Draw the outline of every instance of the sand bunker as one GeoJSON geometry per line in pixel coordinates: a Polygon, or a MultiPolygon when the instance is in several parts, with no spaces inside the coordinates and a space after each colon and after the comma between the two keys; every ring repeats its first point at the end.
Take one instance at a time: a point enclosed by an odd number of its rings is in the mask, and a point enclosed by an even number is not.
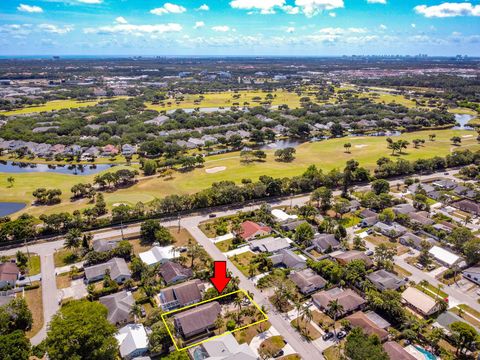
{"type": "Polygon", "coordinates": [[[462,138],[468,138],[473,137],[473,135],[463,135],[462,138]]]}
{"type": "Polygon", "coordinates": [[[369,145],[361,144],[359,145],[354,145],[356,146],[354,147],[359,149],[367,147],[369,145]]]}
{"type": "Polygon", "coordinates": [[[224,171],[225,169],[226,171],[226,167],[224,166],[219,166],[221,167],[217,167],[206,169],[205,168],[205,172],[209,174],[212,174],[224,171]]]}
{"type": "Polygon", "coordinates": [[[126,203],[115,203],[111,206],[113,207],[117,207],[123,205],[129,205],[126,203]]]}

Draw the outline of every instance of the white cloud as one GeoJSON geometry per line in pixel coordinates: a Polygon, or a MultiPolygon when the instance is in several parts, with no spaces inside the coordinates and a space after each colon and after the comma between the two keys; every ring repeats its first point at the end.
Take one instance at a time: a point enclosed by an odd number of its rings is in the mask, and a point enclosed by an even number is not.
{"type": "Polygon", "coordinates": [[[379,27],[381,30],[386,30],[387,28],[387,26],[383,24],[380,24],[379,27]]]}
{"type": "MultiPolygon", "coordinates": [[[[259,10],[261,14],[274,14],[275,12],[274,7],[279,7],[280,8],[285,5],[285,0],[234,0],[230,2],[230,6],[235,9],[252,10],[259,10]]],[[[290,6],[288,9],[291,11],[290,8],[294,8],[290,6]]]]}
{"type": "Polygon", "coordinates": [[[43,11],[44,10],[40,7],[38,6],[33,6],[22,4],[20,4],[17,8],[18,11],[32,13],[42,13],[43,11]]]}
{"type": "Polygon", "coordinates": [[[22,37],[29,35],[32,31],[32,24],[7,24],[3,25],[0,25],[0,33],[5,33],[10,35],[15,38],[22,37]]]}
{"type": "Polygon", "coordinates": [[[71,32],[74,28],[71,26],[58,27],[58,26],[51,24],[38,24],[38,29],[44,32],[61,35],[64,34],[71,32]]]}
{"type": "Polygon", "coordinates": [[[316,15],[326,10],[333,10],[339,8],[344,8],[344,0],[295,0],[295,5],[300,8],[307,17],[311,17],[316,15]]]}
{"type": "Polygon", "coordinates": [[[442,18],[446,17],[467,16],[480,16],[480,5],[473,5],[469,2],[459,3],[452,3],[446,2],[439,5],[432,6],[422,5],[417,5],[414,9],[417,13],[423,15],[428,18],[437,17],[442,18]]]}
{"type": "Polygon", "coordinates": [[[116,23],[121,24],[127,24],[128,22],[124,17],[120,16],[116,18],[115,21],[116,23]]]}
{"type": "Polygon", "coordinates": [[[287,33],[294,33],[295,32],[295,28],[293,27],[288,27],[286,30],[287,33]]]}
{"type": "Polygon", "coordinates": [[[137,35],[152,34],[160,34],[172,32],[179,32],[182,30],[182,26],[180,24],[172,23],[165,24],[145,25],[119,24],[110,26],[106,26],[95,28],[86,28],[82,31],[87,34],[97,34],[106,35],[119,33],[122,34],[133,34],[137,35]]]}
{"type": "Polygon", "coordinates": [[[78,2],[88,4],[100,4],[104,1],[102,0],[77,0],[78,2]]]}
{"type": "Polygon", "coordinates": [[[205,25],[206,24],[202,21],[197,21],[195,24],[194,29],[198,29],[204,27],[205,25]]]}
{"type": "Polygon", "coordinates": [[[388,2],[385,0],[367,0],[367,3],[372,4],[385,4],[388,2]]]}
{"type": "Polygon", "coordinates": [[[411,26],[412,28],[416,28],[416,24],[414,23],[412,23],[411,26]]]}
{"type": "Polygon", "coordinates": [[[208,5],[207,4],[203,4],[197,9],[200,11],[209,11],[210,9],[208,5]]]}
{"type": "Polygon", "coordinates": [[[288,14],[293,15],[299,14],[300,10],[298,7],[295,7],[288,5],[284,5],[286,6],[282,6],[281,9],[288,14]]]}
{"type": "Polygon", "coordinates": [[[213,31],[218,32],[227,32],[231,30],[229,26],[215,26],[211,28],[213,31]]]}
{"type": "Polygon", "coordinates": [[[185,7],[178,5],[170,3],[165,3],[162,7],[153,9],[149,12],[155,15],[160,15],[172,13],[174,14],[178,14],[186,12],[187,10],[185,7]]]}
{"type": "Polygon", "coordinates": [[[335,35],[340,35],[352,33],[358,34],[361,33],[366,33],[368,29],[360,28],[342,28],[336,27],[338,28],[326,27],[328,28],[323,28],[318,31],[318,32],[322,34],[335,35]]]}
{"type": "Polygon", "coordinates": [[[334,12],[329,12],[328,16],[329,15],[331,17],[335,18],[336,17],[336,13],[334,12]]]}

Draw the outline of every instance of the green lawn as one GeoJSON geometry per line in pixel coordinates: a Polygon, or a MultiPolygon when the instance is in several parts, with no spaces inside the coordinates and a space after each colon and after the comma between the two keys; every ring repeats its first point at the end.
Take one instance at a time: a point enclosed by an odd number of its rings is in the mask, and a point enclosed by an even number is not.
{"type": "MultiPolygon", "coordinates": [[[[234,106],[234,103],[239,103],[235,106],[244,106],[245,101],[250,104],[246,106],[259,106],[261,102],[265,101],[268,93],[259,91],[240,91],[237,93],[230,91],[225,92],[220,92],[201,94],[184,94],[183,97],[184,97],[183,101],[176,101],[173,99],[166,100],[159,104],[155,104],[147,103],[147,108],[159,111],[166,111],[176,109],[206,108],[219,107],[229,107],[234,106]],[[253,97],[260,97],[262,101],[258,102],[253,101],[253,97]],[[196,104],[195,100],[200,100],[201,95],[205,98],[196,104]],[[237,100],[233,97],[237,94],[241,96],[237,100]]],[[[290,92],[283,90],[271,91],[271,93],[274,97],[271,101],[273,105],[281,105],[285,104],[292,108],[296,108],[300,106],[300,97],[294,92],[290,92]]]]}
{"type": "Polygon", "coordinates": [[[230,248],[229,248],[232,243],[233,240],[231,239],[215,243],[216,246],[220,251],[225,252],[229,251],[230,248]]]}
{"type": "Polygon", "coordinates": [[[30,276],[36,275],[40,273],[41,271],[41,266],[40,257],[37,255],[31,255],[29,259],[28,266],[28,272],[30,276]]]}
{"type": "Polygon", "coordinates": [[[99,100],[82,101],[74,100],[58,100],[50,101],[42,105],[36,106],[32,106],[10,111],[4,111],[0,112],[0,115],[4,115],[6,116],[24,114],[44,112],[66,109],[71,108],[79,108],[84,107],[93,106],[97,104],[102,101],[123,99],[129,97],[123,96],[119,96],[117,97],[107,98],[99,100]]]}
{"type": "Polygon", "coordinates": [[[54,253],[54,261],[55,267],[61,267],[79,262],[81,259],[76,258],[73,251],[69,249],[62,248],[54,253]]]}
{"type": "MultiPolygon", "coordinates": [[[[267,151],[267,160],[263,163],[241,164],[238,152],[207,157],[204,168],[199,168],[186,173],[175,172],[172,179],[154,177],[143,180],[129,188],[105,194],[107,205],[111,208],[113,204],[124,203],[133,205],[140,201],[146,203],[169,194],[181,194],[192,193],[208,187],[215,182],[230,180],[239,183],[245,177],[256,180],[262,175],[277,177],[290,177],[302,174],[313,163],[326,172],[335,168],[342,169],[347,160],[355,159],[363,166],[371,170],[375,168],[378,158],[389,155],[384,137],[351,137],[332,139],[320,142],[302,144],[297,148],[296,159],[290,163],[277,162],[274,158],[274,150],[267,151]],[[226,170],[215,173],[206,173],[206,169],[223,166],[226,170]],[[350,154],[344,152],[343,144],[349,141],[352,145],[350,154]]],[[[48,173],[31,173],[14,176],[15,184],[10,189],[5,176],[0,176],[0,201],[21,201],[29,204],[33,201],[32,192],[41,185],[47,188],[59,188],[63,191],[61,204],[47,207],[26,207],[26,212],[37,216],[43,213],[54,213],[79,209],[87,207],[87,200],[81,200],[73,203],[69,201],[71,187],[78,182],[91,182],[94,176],[79,176],[48,173]]],[[[403,134],[400,138],[411,142],[415,138],[422,138],[427,140],[424,146],[415,149],[410,145],[401,158],[411,160],[445,155],[456,149],[480,150],[480,145],[476,140],[476,131],[443,130],[441,131],[425,131],[403,134]],[[462,147],[453,147],[449,139],[454,135],[463,136],[462,147]],[[428,141],[428,135],[433,132],[437,135],[435,142],[428,141]]]]}
{"type": "Polygon", "coordinates": [[[426,294],[434,298],[438,297],[437,296],[437,294],[442,298],[448,298],[448,294],[447,294],[441,290],[440,290],[436,287],[430,284],[429,284],[424,287],[421,285],[419,284],[415,287],[420,290],[426,294]]]}
{"type": "Polygon", "coordinates": [[[334,345],[326,349],[323,353],[324,356],[326,360],[339,360],[341,357],[341,355],[339,347],[334,345]]]}
{"type": "MultiPolygon", "coordinates": [[[[254,260],[255,256],[256,255],[252,252],[248,251],[247,252],[232,256],[228,259],[247,277],[251,276],[250,275],[248,271],[249,269],[249,264],[254,260]]],[[[259,274],[257,270],[255,274],[259,274]]]]}

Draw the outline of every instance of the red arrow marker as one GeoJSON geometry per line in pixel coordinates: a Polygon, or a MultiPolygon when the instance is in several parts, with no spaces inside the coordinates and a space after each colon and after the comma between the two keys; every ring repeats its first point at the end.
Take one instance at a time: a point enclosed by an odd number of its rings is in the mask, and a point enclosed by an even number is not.
{"type": "Polygon", "coordinates": [[[214,264],[214,276],[210,278],[210,280],[219,293],[221,294],[231,279],[231,277],[227,277],[226,261],[215,261],[214,264]]]}

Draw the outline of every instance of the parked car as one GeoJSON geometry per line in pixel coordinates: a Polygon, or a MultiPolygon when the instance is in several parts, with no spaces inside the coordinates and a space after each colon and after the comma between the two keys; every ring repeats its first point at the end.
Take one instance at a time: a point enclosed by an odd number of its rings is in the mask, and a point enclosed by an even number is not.
{"type": "Polygon", "coordinates": [[[434,270],[435,268],[436,267],[432,264],[431,264],[427,266],[427,270],[430,271],[434,270]]]}
{"type": "Polygon", "coordinates": [[[213,213],[211,213],[210,215],[209,213],[209,218],[215,218],[217,215],[213,213]]]}
{"type": "Polygon", "coordinates": [[[418,263],[416,263],[415,266],[416,267],[421,270],[425,269],[424,268],[424,266],[422,264],[418,263]]]}
{"type": "Polygon", "coordinates": [[[332,339],[334,337],[334,333],[332,332],[326,332],[322,337],[323,340],[326,341],[332,339]]]}
{"type": "Polygon", "coordinates": [[[372,250],[367,250],[366,252],[365,250],[365,255],[369,256],[373,256],[374,255],[374,251],[372,250]]]}
{"type": "Polygon", "coordinates": [[[345,336],[346,338],[347,333],[345,331],[341,331],[337,333],[337,339],[339,339],[339,340],[344,338],[345,336]]]}

